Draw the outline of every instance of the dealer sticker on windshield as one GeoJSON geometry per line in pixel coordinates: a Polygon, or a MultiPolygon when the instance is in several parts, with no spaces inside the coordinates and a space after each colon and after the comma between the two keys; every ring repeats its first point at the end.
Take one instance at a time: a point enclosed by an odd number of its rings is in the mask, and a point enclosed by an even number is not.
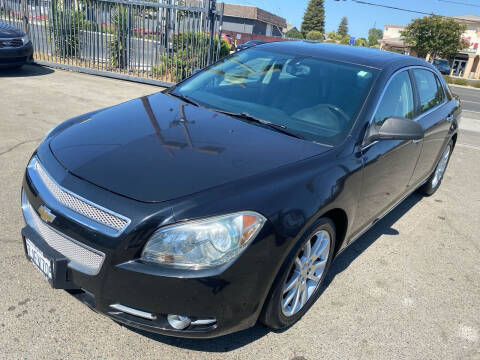
{"type": "Polygon", "coordinates": [[[25,240],[27,254],[29,258],[35,266],[47,279],[52,280],[52,264],[51,260],[46,257],[40,249],[36,246],[27,238],[25,240]]]}

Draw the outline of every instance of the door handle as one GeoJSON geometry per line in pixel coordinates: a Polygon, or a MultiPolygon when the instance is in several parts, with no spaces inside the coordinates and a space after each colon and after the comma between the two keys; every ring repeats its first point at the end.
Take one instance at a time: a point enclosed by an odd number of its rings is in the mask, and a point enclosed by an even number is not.
{"type": "Polygon", "coordinates": [[[454,115],[451,114],[446,117],[447,122],[451,122],[454,118],[454,115]]]}
{"type": "Polygon", "coordinates": [[[417,144],[421,142],[422,139],[417,139],[419,140],[412,140],[413,145],[414,144],[417,144]]]}

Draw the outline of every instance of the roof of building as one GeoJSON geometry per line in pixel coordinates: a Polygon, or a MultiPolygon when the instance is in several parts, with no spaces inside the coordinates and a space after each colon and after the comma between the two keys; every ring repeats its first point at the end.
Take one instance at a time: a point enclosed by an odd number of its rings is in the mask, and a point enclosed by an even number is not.
{"type": "Polygon", "coordinates": [[[309,56],[348,63],[352,63],[365,66],[372,67],[379,69],[383,69],[393,64],[400,63],[404,66],[413,65],[424,65],[428,63],[421,59],[396,53],[370,48],[326,43],[316,43],[305,41],[286,41],[264,44],[259,46],[258,49],[269,49],[286,52],[305,56],[309,56]]]}
{"type": "Polygon", "coordinates": [[[454,16],[453,18],[461,21],[462,20],[474,22],[480,22],[480,16],[479,16],[472,14],[468,14],[466,15],[462,15],[454,16]]]}
{"type": "Polygon", "coordinates": [[[404,28],[407,26],[403,25],[399,25],[385,24],[384,27],[387,28],[387,27],[390,28],[404,28]]]}
{"type": "Polygon", "coordinates": [[[282,28],[286,27],[287,25],[286,19],[264,10],[254,6],[232,4],[224,3],[224,16],[227,16],[241,18],[257,20],[263,22],[275,25],[282,28]]]}

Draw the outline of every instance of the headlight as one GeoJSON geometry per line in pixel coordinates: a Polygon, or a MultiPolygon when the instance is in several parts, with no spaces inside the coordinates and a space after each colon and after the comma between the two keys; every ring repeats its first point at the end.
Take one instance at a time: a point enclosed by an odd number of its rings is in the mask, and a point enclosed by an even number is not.
{"type": "Polygon", "coordinates": [[[24,45],[25,45],[31,40],[27,37],[29,36],[26,36],[22,37],[23,46],[24,45]]]}
{"type": "Polygon", "coordinates": [[[232,260],[240,254],[255,237],[259,232],[266,220],[263,216],[254,212],[247,211],[227,215],[209,218],[161,228],[154,233],[146,245],[142,253],[141,260],[179,268],[198,269],[215,267],[226,263],[232,260]]]}

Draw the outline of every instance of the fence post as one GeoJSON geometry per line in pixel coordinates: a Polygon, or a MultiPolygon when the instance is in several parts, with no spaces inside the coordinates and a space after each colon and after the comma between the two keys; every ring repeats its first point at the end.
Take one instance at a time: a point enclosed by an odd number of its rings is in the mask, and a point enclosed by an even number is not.
{"type": "Polygon", "coordinates": [[[130,55],[131,47],[130,49],[131,43],[130,45],[131,37],[131,33],[130,35],[131,29],[131,5],[127,5],[127,46],[126,63],[127,71],[130,71],[131,64],[130,63],[130,55]]]}
{"type": "Polygon", "coordinates": [[[23,29],[26,34],[28,34],[27,28],[28,24],[27,9],[27,7],[26,0],[22,0],[22,15],[23,29]]]}
{"type": "Polygon", "coordinates": [[[215,61],[219,60],[221,52],[221,44],[222,38],[221,40],[222,35],[223,21],[224,7],[225,3],[222,3],[221,9],[220,11],[220,15],[218,19],[219,24],[218,25],[218,32],[217,49],[217,53],[215,59],[215,61]]]}
{"type": "Polygon", "coordinates": [[[209,0],[209,8],[208,15],[210,23],[210,41],[209,46],[208,61],[207,65],[209,65],[212,63],[214,47],[214,38],[216,11],[216,0],[209,0]]]}

